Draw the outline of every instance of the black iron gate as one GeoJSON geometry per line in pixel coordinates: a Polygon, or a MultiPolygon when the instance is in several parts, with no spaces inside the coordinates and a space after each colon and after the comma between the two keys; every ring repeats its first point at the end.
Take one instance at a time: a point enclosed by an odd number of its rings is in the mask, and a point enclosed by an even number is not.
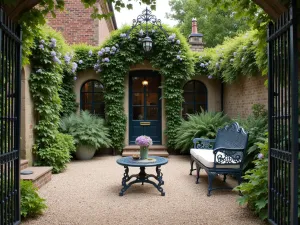
{"type": "Polygon", "coordinates": [[[293,0],[290,9],[282,15],[276,22],[269,25],[268,42],[269,72],[269,161],[269,214],[268,216],[270,223],[283,225],[288,224],[298,225],[298,155],[299,151],[298,136],[298,91],[297,50],[297,25],[296,0],[293,0]]]}
{"type": "Polygon", "coordinates": [[[0,10],[0,224],[18,224],[20,221],[20,190],[19,186],[20,182],[19,163],[20,123],[20,93],[21,51],[21,27],[9,19],[2,8],[0,10]]]}

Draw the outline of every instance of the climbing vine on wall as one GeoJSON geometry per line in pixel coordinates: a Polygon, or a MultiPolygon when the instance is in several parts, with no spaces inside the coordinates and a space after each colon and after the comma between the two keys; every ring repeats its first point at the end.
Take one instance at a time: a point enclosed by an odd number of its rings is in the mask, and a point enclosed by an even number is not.
{"type": "Polygon", "coordinates": [[[145,54],[142,46],[141,37],[144,30],[133,30],[129,38],[125,37],[125,33],[128,31],[129,27],[125,27],[112,34],[110,38],[99,48],[95,48],[80,46],[75,50],[76,54],[76,61],[82,60],[78,67],[79,71],[93,66],[95,70],[99,73],[105,88],[105,93],[104,98],[106,107],[105,111],[107,124],[109,126],[113,147],[119,151],[123,148],[126,126],[126,116],[124,113],[124,100],[125,86],[124,88],[125,77],[130,70],[130,66],[141,63],[147,60],[151,63],[154,69],[159,69],[160,74],[164,77],[162,85],[163,93],[163,97],[166,101],[166,111],[167,127],[165,133],[167,137],[169,148],[174,148],[175,128],[181,123],[182,91],[182,84],[193,74],[193,62],[190,50],[183,36],[175,29],[165,28],[170,36],[166,37],[164,33],[159,30],[151,31],[150,36],[154,42],[152,52],[145,54]],[[93,57],[97,57],[93,64],[93,57]]]}
{"type": "Polygon", "coordinates": [[[265,48],[258,48],[257,46],[262,44],[262,40],[256,40],[256,31],[250,31],[234,38],[228,39],[222,44],[217,46],[214,48],[207,48],[202,52],[194,55],[195,59],[195,75],[201,74],[207,76],[211,79],[214,78],[222,79],[226,83],[231,83],[237,79],[240,75],[247,76],[253,76],[261,74],[265,75],[267,72],[267,52],[266,43],[264,44],[265,48]]]}
{"type": "Polygon", "coordinates": [[[63,70],[71,70],[71,61],[65,60],[65,56],[71,53],[66,53],[72,50],[65,44],[61,35],[49,28],[43,28],[36,34],[32,48],[31,66],[32,72],[30,75],[30,89],[34,103],[34,107],[36,114],[37,123],[35,127],[35,146],[34,148],[38,157],[37,162],[38,165],[46,165],[53,166],[53,172],[59,172],[63,170],[66,164],[70,159],[70,151],[74,151],[74,146],[72,137],[59,133],[58,130],[61,109],[61,100],[59,96],[59,91],[61,87],[63,70]]]}

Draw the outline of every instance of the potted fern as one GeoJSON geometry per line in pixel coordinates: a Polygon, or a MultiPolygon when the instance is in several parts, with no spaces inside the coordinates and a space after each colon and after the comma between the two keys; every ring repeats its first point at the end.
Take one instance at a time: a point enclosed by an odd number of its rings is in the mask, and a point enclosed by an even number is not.
{"type": "Polygon", "coordinates": [[[97,149],[105,147],[111,147],[111,141],[109,136],[109,132],[107,127],[105,127],[103,119],[97,116],[91,114],[87,111],[81,111],[79,115],[74,113],[69,116],[62,119],[61,122],[61,128],[62,132],[73,136],[75,143],[77,147],[76,154],[76,158],[83,160],[91,159],[94,155],[97,149]]]}

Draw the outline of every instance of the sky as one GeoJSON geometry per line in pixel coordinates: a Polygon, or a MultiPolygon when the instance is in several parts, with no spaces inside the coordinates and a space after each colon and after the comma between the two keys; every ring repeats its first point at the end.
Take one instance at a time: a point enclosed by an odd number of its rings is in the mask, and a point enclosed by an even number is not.
{"type": "MultiPolygon", "coordinates": [[[[120,12],[114,11],[115,12],[115,16],[118,28],[122,27],[125,24],[132,25],[132,20],[137,18],[138,15],[142,14],[142,11],[147,8],[145,4],[139,5],[136,1],[132,1],[133,6],[133,10],[128,10],[127,8],[123,8],[120,12]]],[[[166,13],[171,11],[168,2],[170,1],[166,0],[160,0],[156,1],[156,11],[152,11],[152,14],[156,16],[158,18],[156,19],[161,19],[162,23],[172,26],[176,25],[176,21],[172,20],[166,18],[166,13]]],[[[150,8],[149,5],[148,8],[150,8]]]]}

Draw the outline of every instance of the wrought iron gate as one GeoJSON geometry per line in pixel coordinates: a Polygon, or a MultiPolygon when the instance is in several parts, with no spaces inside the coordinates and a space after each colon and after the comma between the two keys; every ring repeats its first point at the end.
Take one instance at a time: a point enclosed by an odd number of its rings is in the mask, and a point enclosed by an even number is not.
{"type": "Polygon", "coordinates": [[[298,157],[299,152],[298,135],[298,91],[297,50],[297,27],[296,0],[293,0],[290,9],[282,15],[276,22],[269,25],[268,41],[269,81],[269,213],[268,217],[271,224],[289,224],[298,225],[298,157]]]}
{"type": "Polygon", "coordinates": [[[20,221],[20,193],[19,182],[20,178],[19,165],[20,165],[19,158],[20,128],[20,93],[21,51],[21,31],[20,26],[11,21],[1,7],[0,12],[0,224],[18,224],[20,221]]]}

